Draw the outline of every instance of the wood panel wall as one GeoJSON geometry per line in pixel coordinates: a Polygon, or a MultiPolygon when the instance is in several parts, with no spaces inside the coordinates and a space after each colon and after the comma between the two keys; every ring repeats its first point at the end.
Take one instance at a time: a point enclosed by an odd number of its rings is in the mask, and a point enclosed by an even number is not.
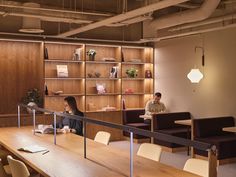
{"type": "Polygon", "coordinates": [[[38,42],[6,41],[0,41],[0,87],[1,85],[0,92],[0,99],[1,97],[0,106],[0,114],[17,114],[17,104],[21,101],[22,97],[26,94],[28,89],[37,88],[43,93],[43,85],[44,87],[43,78],[43,70],[42,43],[38,42]]]}

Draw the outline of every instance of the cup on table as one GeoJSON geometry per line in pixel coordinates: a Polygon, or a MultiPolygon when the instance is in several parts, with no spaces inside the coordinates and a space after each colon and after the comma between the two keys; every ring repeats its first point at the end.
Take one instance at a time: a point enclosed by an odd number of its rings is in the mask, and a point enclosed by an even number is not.
{"type": "Polygon", "coordinates": [[[64,126],[63,129],[64,129],[66,133],[70,132],[70,130],[69,126],[64,126]]]}

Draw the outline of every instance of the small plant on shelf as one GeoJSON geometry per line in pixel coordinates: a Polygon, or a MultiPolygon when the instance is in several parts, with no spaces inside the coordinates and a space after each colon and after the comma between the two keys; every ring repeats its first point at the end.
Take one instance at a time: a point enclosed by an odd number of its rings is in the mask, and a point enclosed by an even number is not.
{"type": "Polygon", "coordinates": [[[126,73],[128,77],[133,78],[137,77],[138,75],[138,70],[134,68],[130,68],[126,70],[126,73]]]}
{"type": "Polygon", "coordinates": [[[85,53],[89,56],[89,60],[91,61],[94,61],[95,60],[96,50],[92,49],[88,49],[90,50],[85,53]]]}

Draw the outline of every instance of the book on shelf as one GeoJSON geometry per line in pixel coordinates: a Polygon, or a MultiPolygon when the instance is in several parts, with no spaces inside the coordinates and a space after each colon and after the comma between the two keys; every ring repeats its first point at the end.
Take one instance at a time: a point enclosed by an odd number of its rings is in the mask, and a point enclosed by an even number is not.
{"type": "Polygon", "coordinates": [[[67,65],[57,65],[57,77],[68,77],[68,69],[67,65]]]}
{"type": "Polygon", "coordinates": [[[30,146],[26,146],[18,149],[20,151],[28,152],[33,153],[45,151],[47,151],[47,148],[37,145],[28,145],[30,146]]]}

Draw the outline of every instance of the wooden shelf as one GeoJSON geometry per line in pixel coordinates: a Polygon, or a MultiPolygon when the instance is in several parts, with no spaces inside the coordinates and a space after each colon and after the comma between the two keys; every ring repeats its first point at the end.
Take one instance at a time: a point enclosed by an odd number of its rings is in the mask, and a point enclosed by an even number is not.
{"type": "Polygon", "coordinates": [[[86,64],[118,64],[121,62],[111,61],[90,61],[86,60],[86,64]]]}
{"type": "Polygon", "coordinates": [[[122,93],[122,95],[130,96],[135,95],[144,95],[144,93],[122,93]]]}
{"type": "Polygon", "coordinates": [[[84,96],[84,94],[60,94],[58,95],[45,95],[45,97],[60,97],[73,96],[84,96]]]}
{"type": "Polygon", "coordinates": [[[109,80],[114,81],[115,80],[119,80],[121,78],[86,78],[86,80],[96,81],[99,80],[109,80]]]}
{"type": "Polygon", "coordinates": [[[75,61],[77,60],[71,60],[67,59],[69,60],[61,59],[45,59],[43,60],[47,63],[48,62],[63,63],[81,63],[85,62],[81,60],[75,61]]]}
{"type": "Polygon", "coordinates": [[[45,80],[81,80],[85,78],[76,78],[62,77],[64,78],[60,77],[62,78],[45,78],[45,80]]]}
{"type": "Polygon", "coordinates": [[[122,78],[122,80],[144,80],[146,78],[122,78]]]}
{"type": "Polygon", "coordinates": [[[148,64],[150,63],[140,62],[122,62],[122,64],[127,65],[141,65],[148,64]]]}
{"type": "Polygon", "coordinates": [[[102,94],[86,94],[86,96],[113,96],[122,95],[119,93],[106,93],[102,94]]]}

